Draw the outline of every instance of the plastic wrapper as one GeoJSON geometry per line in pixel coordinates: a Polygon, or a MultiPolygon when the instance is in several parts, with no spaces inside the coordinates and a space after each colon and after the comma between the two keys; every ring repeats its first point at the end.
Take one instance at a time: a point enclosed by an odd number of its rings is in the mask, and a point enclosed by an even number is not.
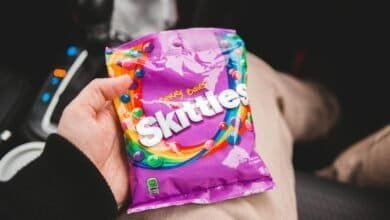
{"type": "Polygon", "coordinates": [[[106,62],[110,78],[128,73],[134,82],[127,92],[113,101],[124,132],[127,153],[129,157],[131,202],[127,213],[139,212],[144,210],[191,203],[206,204],[244,196],[265,191],[274,188],[274,183],[263,161],[255,151],[255,135],[252,116],[246,90],[247,76],[246,52],[243,40],[232,30],[209,28],[196,28],[192,29],[166,31],[145,36],[141,38],[124,44],[116,48],[106,48],[106,62]]]}

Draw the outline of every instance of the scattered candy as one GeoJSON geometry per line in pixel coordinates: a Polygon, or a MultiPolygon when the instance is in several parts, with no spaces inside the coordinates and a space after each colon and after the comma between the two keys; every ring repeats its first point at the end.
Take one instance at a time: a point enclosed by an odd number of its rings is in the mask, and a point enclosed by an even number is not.
{"type": "Polygon", "coordinates": [[[133,60],[128,59],[126,60],[121,61],[121,65],[122,67],[127,69],[131,69],[135,68],[136,64],[133,60]]]}
{"type": "Polygon", "coordinates": [[[231,145],[237,145],[239,144],[241,140],[240,136],[239,136],[236,134],[230,134],[227,139],[227,142],[231,145]]]}
{"type": "Polygon", "coordinates": [[[142,78],[144,75],[144,70],[141,68],[137,69],[135,72],[135,76],[139,78],[142,78]]]}
{"type": "Polygon", "coordinates": [[[247,66],[247,64],[246,59],[241,59],[240,64],[243,68],[246,72],[247,66]]]}
{"type": "Polygon", "coordinates": [[[163,163],[162,157],[161,159],[159,156],[155,155],[151,155],[147,157],[146,163],[150,166],[154,168],[160,167],[163,163]]]}
{"type": "Polygon", "coordinates": [[[245,127],[248,129],[246,130],[253,131],[253,124],[248,120],[245,121],[245,127]]]}
{"type": "Polygon", "coordinates": [[[143,51],[147,53],[149,53],[153,51],[154,47],[154,45],[150,42],[146,43],[143,47],[143,51]]]}
{"type": "Polygon", "coordinates": [[[140,57],[142,54],[140,51],[131,49],[126,53],[124,53],[128,56],[135,57],[140,57]]]}
{"type": "Polygon", "coordinates": [[[125,94],[120,95],[120,98],[121,102],[126,103],[128,103],[130,101],[130,97],[127,93],[123,93],[125,94]]]}
{"type": "Polygon", "coordinates": [[[238,48],[233,51],[237,54],[235,55],[242,55],[242,49],[240,48],[238,48]]]}
{"type": "Polygon", "coordinates": [[[212,140],[207,140],[204,145],[204,148],[208,150],[212,148],[214,144],[214,141],[212,140]]]}
{"type": "Polygon", "coordinates": [[[227,124],[224,122],[220,122],[219,127],[219,128],[223,130],[227,129],[227,124]]]}
{"type": "Polygon", "coordinates": [[[143,160],[144,158],[144,153],[141,151],[136,151],[133,155],[133,160],[139,162],[143,160]]]}
{"type": "Polygon", "coordinates": [[[241,121],[239,118],[235,117],[231,119],[230,124],[234,127],[241,127],[242,126],[241,121]]]}
{"type": "Polygon", "coordinates": [[[222,47],[226,48],[230,46],[230,45],[229,41],[224,39],[225,40],[221,40],[220,43],[222,47]]]}
{"type": "Polygon", "coordinates": [[[237,80],[237,79],[241,78],[241,73],[239,71],[235,70],[231,71],[231,74],[233,78],[237,80]]]}
{"type": "Polygon", "coordinates": [[[247,117],[249,121],[249,122],[253,123],[253,118],[251,113],[249,112],[248,111],[247,117]]]}
{"type": "Polygon", "coordinates": [[[132,112],[132,116],[136,118],[140,118],[143,114],[144,113],[142,109],[138,107],[137,107],[133,109],[132,112]]]}

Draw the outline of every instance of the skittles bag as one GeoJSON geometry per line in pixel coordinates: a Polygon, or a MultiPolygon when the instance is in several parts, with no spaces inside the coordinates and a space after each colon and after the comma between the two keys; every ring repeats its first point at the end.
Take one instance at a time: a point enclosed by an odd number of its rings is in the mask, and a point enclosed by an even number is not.
{"type": "Polygon", "coordinates": [[[195,28],[191,29],[166,31],[145,36],[112,49],[106,48],[106,60],[109,76],[114,77],[127,74],[134,80],[129,90],[113,101],[124,132],[126,148],[129,160],[130,174],[130,189],[132,201],[128,210],[128,214],[145,210],[190,203],[205,204],[245,196],[274,188],[274,183],[263,162],[254,149],[255,137],[251,112],[246,91],[247,77],[247,68],[244,43],[240,37],[232,30],[209,28],[195,28]]]}

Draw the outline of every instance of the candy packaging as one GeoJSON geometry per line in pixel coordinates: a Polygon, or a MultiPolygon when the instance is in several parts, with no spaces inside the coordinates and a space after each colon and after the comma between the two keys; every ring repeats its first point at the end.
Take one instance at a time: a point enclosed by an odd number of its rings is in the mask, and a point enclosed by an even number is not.
{"type": "Polygon", "coordinates": [[[243,40],[232,30],[209,28],[195,28],[191,29],[166,31],[149,35],[114,48],[106,48],[106,62],[110,78],[128,73],[134,82],[126,93],[114,100],[115,107],[124,131],[126,148],[129,160],[131,201],[128,211],[130,213],[157,208],[190,203],[206,204],[244,196],[272,189],[274,184],[265,164],[255,151],[255,133],[246,88],[247,79],[245,49],[243,40]]]}

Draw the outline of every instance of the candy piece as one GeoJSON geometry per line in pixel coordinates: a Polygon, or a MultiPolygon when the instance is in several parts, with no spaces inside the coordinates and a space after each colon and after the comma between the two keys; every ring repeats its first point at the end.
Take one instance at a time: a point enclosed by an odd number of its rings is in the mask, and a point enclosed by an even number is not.
{"type": "Polygon", "coordinates": [[[219,128],[223,130],[227,129],[228,126],[227,125],[225,122],[220,122],[219,124],[219,128]]]}
{"type": "Polygon", "coordinates": [[[143,160],[144,158],[144,153],[141,151],[136,151],[133,155],[133,157],[132,155],[134,161],[139,162],[143,160]]]}
{"type": "Polygon", "coordinates": [[[242,55],[242,49],[240,48],[238,48],[233,51],[237,54],[235,55],[242,55]]]}
{"type": "Polygon", "coordinates": [[[245,127],[248,129],[246,130],[253,131],[253,124],[248,120],[245,121],[245,127]]]}
{"type": "Polygon", "coordinates": [[[247,69],[247,64],[246,59],[241,59],[240,61],[240,65],[243,67],[244,71],[244,73],[247,69]]]}
{"type": "Polygon", "coordinates": [[[220,43],[220,45],[225,48],[230,47],[230,45],[229,41],[224,39],[225,40],[221,40],[220,43]]]}
{"type": "Polygon", "coordinates": [[[150,42],[146,43],[143,47],[143,51],[147,53],[149,53],[153,51],[154,47],[154,45],[150,42]]]}
{"type": "Polygon", "coordinates": [[[122,64],[119,66],[123,66],[122,67],[127,69],[131,69],[135,68],[136,64],[133,60],[128,59],[126,60],[122,60],[120,64],[122,64]]]}
{"type": "Polygon", "coordinates": [[[128,56],[133,57],[140,57],[142,54],[140,51],[131,49],[126,53],[124,53],[128,56]]]}
{"type": "Polygon", "coordinates": [[[127,93],[123,93],[125,94],[120,95],[120,98],[121,102],[126,103],[128,103],[130,101],[130,97],[127,93]]]}
{"type": "Polygon", "coordinates": [[[241,77],[241,73],[239,71],[235,70],[231,71],[230,73],[235,80],[236,78],[236,80],[240,78],[241,77]]]}
{"type": "Polygon", "coordinates": [[[253,123],[253,118],[251,112],[248,112],[247,116],[249,121],[249,122],[253,123]]]}
{"type": "Polygon", "coordinates": [[[137,107],[133,109],[132,112],[132,116],[136,118],[140,118],[143,114],[143,110],[141,108],[137,107]]]}
{"type": "Polygon", "coordinates": [[[207,140],[204,145],[204,148],[208,150],[212,148],[214,144],[214,141],[212,140],[207,140]]]}
{"type": "Polygon", "coordinates": [[[147,157],[146,163],[150,166],[154,168],[160,167],[163,163],[162,157],[161,159],[159,156],[155,155],[151,155],[147,157]]]}
{"type": "Polygon", "coordinates": [[[241,140],[240,136],[237,136],[239,135],[232,133],[234,134],[230,134],[227,139],[227,142],[231,145],[237,145],[239,144],[241,140]]]}
{"type": "Polygon", "coordinates": [[[60,78],[64,78],[65,77],[67,73],[65,69],[60,68],[56,68],[53,72],[53,75],[60,78]]]}
{"type": "Polygon", "coordinates": [[[139,78],[142,78],[144,75],[144,70],[141,68],[137,69],[135,72],[135,76],[139,78]]]}
{"type": "Polygon", "coordinates": [[[230,124],[234,127],[241,127],[242,125],[241,120],[239,118],[235,117],[231,119],[230,124]]]}

